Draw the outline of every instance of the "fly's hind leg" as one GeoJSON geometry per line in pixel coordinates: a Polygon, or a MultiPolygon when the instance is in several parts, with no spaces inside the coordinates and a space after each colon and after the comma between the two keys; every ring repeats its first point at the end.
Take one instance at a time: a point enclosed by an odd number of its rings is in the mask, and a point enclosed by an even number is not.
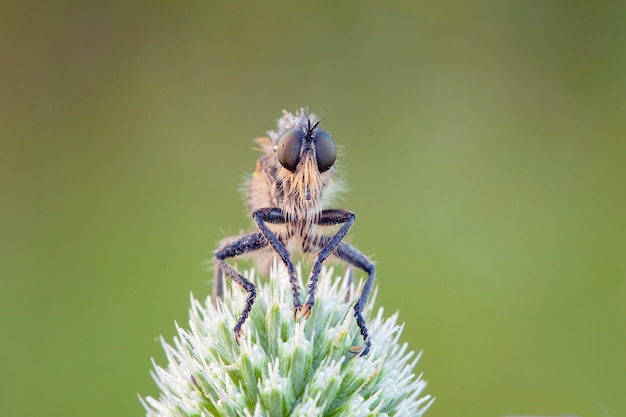
{"type": "Polygon", "coordinates": [[[224,261],[228,258],[233,258],[240,255],[260,249],[267,246],[267,242],[260,233],[255,233],[246,235],[231,243],[225,245],[215,251],[216,273],[216,290],[220,291],[219,296],[221,296],[223,281],[222,273],[223,273],[242,287],[248,294],[243,311],[233,330],[237,342],[239,345],[239,340],[243,332],[241,328],[247,319],[256,298],[256,286],[242,275],[235,269],[224,261]]]}

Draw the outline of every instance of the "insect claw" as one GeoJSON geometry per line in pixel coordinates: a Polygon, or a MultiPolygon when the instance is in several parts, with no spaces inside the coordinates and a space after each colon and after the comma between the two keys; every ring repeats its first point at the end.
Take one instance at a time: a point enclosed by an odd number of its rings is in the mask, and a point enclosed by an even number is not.
{"type": "Polygon", "coordinates": [[[238,345],[240,345],[240,337],[244,335],[244,331],[239,327],[234,329],[235,340],[238,345]]]}
{"type": "Polygon", "coordinates": [[[351,359],[357,357],[357,356],[361,357],[364,356],[368,354],[370,349],[370,344],[366,343],[365,349],[358,346],[352,346],[349,350],[352,356],[351,359]]]}
{"type": "Polygon", "coordinates": [[[312,305],[306,304],[301,309],[301,317],[305,319],[305,320],[309,318],[311,314],[312,309],[312,305]]]}
{"type": "Polygon", "coordinates": [[[358,346],[352,346],[349,350],[350,354],[352,355],[351,358],[352,359],[358,356],[359,356],[360,353],[362,349],[358,346]]]}
{"type": "Polygon", "coordinates": [[[371,343],[369,339],[366,339],[364,348],[357,346],[352,346],[349,350],[349,351],[352,355],[351,359],[356,357],[358,356],[362,357],[367,355],[369,352],[371,347],[371,343]]]}

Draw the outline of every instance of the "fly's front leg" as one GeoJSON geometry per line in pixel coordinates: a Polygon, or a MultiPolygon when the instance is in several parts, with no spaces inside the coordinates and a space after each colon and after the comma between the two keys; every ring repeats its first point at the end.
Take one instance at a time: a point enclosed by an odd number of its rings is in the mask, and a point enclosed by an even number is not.
{"type": "Polygon", "coordinates": [[[246,235],[231,243],[225,245],[215,251],[215,259],[217,270],[216,279],[222,280],[222,271],[230,278],[242,287],[248,294],[244,308],[240,317],[233,329],[237,343],[239,344],[239,340],[243,332],[241,328],[247,319],[256,298],[256,286],[224,261],[228,258],[233,258],[240,255],[260,249],[268,245],[261,233],[254,233],[246,235]]]}
{"type": "Polygon", "coordinates": [[[355,219],[355,214],[345,210],[333,209],[323,210],[320,217],[316,223],[321,226],[327,226],[344,224],[333,237],[325,241],[316,257],[309,279],[308,296],[303,310],[302,317],[307,318],[310,316],[312,308],[315,302],[315,295],[317,283],[323,262],[329,257],[341,242],[349,230],[355,219]]]}
{"type": "Polygon", "coordinates": [[[262,235],[277,253],[285,265],[288,272],[293,296],[294,310],[294,320],[298,317],[298,313],[300,312],[302,307],[299,294],[300,288],[297,280],[295,268],[291,259],[290,254],[285,246],[268,227],[266,223],[275,224],[285,224],[285,219],[280,208],[263,208],[253,212],[253,217],[262,235]]]}

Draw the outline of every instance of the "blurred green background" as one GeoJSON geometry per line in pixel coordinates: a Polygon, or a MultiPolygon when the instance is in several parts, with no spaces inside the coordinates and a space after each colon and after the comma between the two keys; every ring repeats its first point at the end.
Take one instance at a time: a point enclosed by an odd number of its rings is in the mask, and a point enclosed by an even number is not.
{"type": "Polygon", "coordinates": [[[258,156],[251,140],[273,128],[282,111],[304,106],[325,118],[324,126],[345,150],[341,161],[351,190],[341,205],[359,215],[349,239],[378,262],[379,303],[389,314],[399,309],[410,348],[425,351],[418,368],[429,382],[427,391],[438,398],[428,416],[498,416],[516,414],[626,416],[626,5],[622,2],[523,1],[463,2],[214,2],[59,2],[5,2],[0,19],[0,296],[2,379],[0,389],[0,415],[101,416],[144,415],[136,395],[158,394],[149,374],[151,357],[164,364],[158,334],[172,340],[175,320],[186,325],[190,291],[200,298],[211,292],[205,261],[222,237],[249,226],[237,187],[258,156]]]}

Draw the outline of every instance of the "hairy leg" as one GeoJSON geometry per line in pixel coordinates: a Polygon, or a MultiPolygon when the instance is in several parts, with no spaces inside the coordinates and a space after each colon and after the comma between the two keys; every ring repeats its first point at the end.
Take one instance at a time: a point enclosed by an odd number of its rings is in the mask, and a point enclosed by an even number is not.
{"type": "Polygon", "coordinates": [[[231,258],[260,249],[267,246],[267,241],[263,238],[262,234],[258,232],[243,236],[237,240],[221,247],[215,253],[215,260],[217,269],[216,274],[215,292],[217,297],[221,298],[223,291],[223,281],[222,272],[231,279],[241,286],[248,294],[242,314],[233,329],[237,343],[239,343],[239,339],[243,331],[240,329],[247,319],[256,298],[256,288],[254,284],[243,276],[234,268],[225,262],[225,259],[231,258]]]}
{"type": "Polygon", "coordinates": [[[296,319],[301,309],[301,304],[299,292],[300,288],[296,275],[296,271],[289,252],[285,246],[269,228],[266,223],[275,224],[285,224],[285,219],[280,208],[265,208],[254,211],[253,217],[261,233],[268,243],[276,252],[286,266],[289,276],[293,296],[294,310],[294,319],[296,319]]]}

